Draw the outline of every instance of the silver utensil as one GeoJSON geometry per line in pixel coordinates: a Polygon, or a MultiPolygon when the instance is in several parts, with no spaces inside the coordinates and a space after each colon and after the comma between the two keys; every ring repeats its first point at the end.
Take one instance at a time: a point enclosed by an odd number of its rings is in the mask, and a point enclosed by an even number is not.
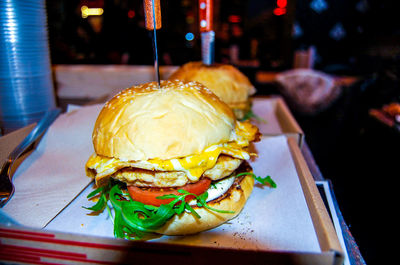
{"type": "MultiPolygon", "coordinates": [[[[156,75],[158,86],[159,89],[160,87],[160,83],[159,64],[158,56],[157,39],[157,30],[156,26],[154,26],[153,29],[153,44],[154,62],[154,66],[156,71],[156,75]]],[[[152,0],[153,10],[153,25],[157,25],[156,24],[156,17],[154,0],[152,0]]]]}
{"type": "Polygon", "coordinates": [[[202,60],[203,64],[208,65],[212,65],[214,62],[215,37],[215,33],[213,30],[213,10],[214,6],[213,4],[213,0],[199,0],[199,20],[201,39],[201,46],[202,60]]]}
{"type": "Polygon", "coordinates": [[[202,60],[203,64],[208,65],[212,65],[214,62],[214,45],[215,35],[214,31],[210,31],[206,32],[202,32],[201,35],[201,42],[202,60]]]}
{"type": "Polygon", "coordinates": [[[43,134],[56,118],[59,114],[61,110],[57,108],[46,112],[42,118],[35,127],[21,143],[11,152],[6,161],[3,165],[0,172],[0,208],[2,207],[10,200],[14,193],[15,189],[12,180],[11,168],[16,159],[22,155],[27,149],[33,143],[43,134]]]}
{"type": "Polygon", "coordinates": [[[158,57],[157,38],[157,29],[161,29],[161,19],[160,0],[144,0],[144,6],[146,25],[146,29],[148,30],[152,30],[153,48],[154,66],[156,73],[156,78],[158,86],[158,88],[160,88],[160,84],[159,61],[158,57]]]}

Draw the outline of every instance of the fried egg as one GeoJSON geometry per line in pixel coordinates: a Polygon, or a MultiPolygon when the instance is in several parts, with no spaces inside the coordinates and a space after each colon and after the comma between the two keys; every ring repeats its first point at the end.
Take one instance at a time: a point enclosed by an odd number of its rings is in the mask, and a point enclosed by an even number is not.
{"type": "Polygon", "coordinates": [[[87,175],[95,178],[97,185],[102,185],[106,183],[110,177],[132,184],[139,186],[152,186],[163,187],[180,186],[191,183],[197,182],[203,174],[213,180],[217,180],[229,175],[240,165],[241,161],[249,159],[252,154],[247,151],[248,144],[256,137],[257,130],[250,123],[244,122],[238,122],[229,142],[212,145],[207,148],[201,153],[179,158],[175,158],[167,160],[156,159],[151,159],[144,161],[126,161],[115,158],[110,158],[94,154],[89,159],[86,165],[87,175]]]}

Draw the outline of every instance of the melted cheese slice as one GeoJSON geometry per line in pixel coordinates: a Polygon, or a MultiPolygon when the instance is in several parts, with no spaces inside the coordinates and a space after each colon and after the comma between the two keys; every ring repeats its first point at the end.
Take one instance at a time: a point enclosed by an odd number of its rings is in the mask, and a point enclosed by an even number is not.
{"type": "Polygon", "coordinates": [[[251,140],[254,140],[255,135],[257,132],[257,128],[249,123],[245,122],[237,122],[236,128],[232,133],[230,141],[226,143],[216,144],[209,147],[199,154],[196,154],[181,158],[174,158],[169,160],[153,159],[145,161],[125,161],[114,158],[105,157],[94,154],[90,157],[86,165],[87,168],[96,171],[95,175],[96,179],[111,175],[119,170],[123,168],[130,167],[139,168],[148,170],[165,171],[181,171],[185,172],[190,182],[194,182],[198,180],[206,170],[213,168],[216,164],[219,156],[222,154],[231,156],[240,159],[245,160],[249,159],[251,154],[246,150],[246,148],[251,140]]]}
{"type": "Polygon", "coordinates": [[[114,158],[111,159],[93,154],[87,163],[87,168],[96,170],[96,178],[111,175],[120,169],[127,167],[142,168],[140,169],[163,171],[181,171],[185,172],[191,182],[197,181],[205,171],[214,167],[218,158],[222,154],[229,155],[235,158],[245,160],[250,158],[250,154],[242,148],[239,147],[235,144],[221,144],[217,145],[213,145],[202,152],[202,153],[186,157],[167,160],[152,159],[145,161],[124,161],[114,158]]]}

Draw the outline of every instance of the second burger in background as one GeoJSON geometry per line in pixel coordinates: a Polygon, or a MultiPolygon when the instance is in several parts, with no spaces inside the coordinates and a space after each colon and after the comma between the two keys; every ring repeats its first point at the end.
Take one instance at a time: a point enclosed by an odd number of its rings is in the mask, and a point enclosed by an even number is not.
{"type": "Polygon", "coordinates": [[[201,83],[217,95],[218,97],[232,108],[237,119],[241,120],[245,118],[249,111],[251,111],[251,103],[249,97],[255,93],[256,91],[254,87],[246,76],[233,66],[225,64],[220,64],[206,65],[201,62],[189,62],[182,66],[169,77],[169,80],[181,80],[185,82],[194,81],[201,83]]]}

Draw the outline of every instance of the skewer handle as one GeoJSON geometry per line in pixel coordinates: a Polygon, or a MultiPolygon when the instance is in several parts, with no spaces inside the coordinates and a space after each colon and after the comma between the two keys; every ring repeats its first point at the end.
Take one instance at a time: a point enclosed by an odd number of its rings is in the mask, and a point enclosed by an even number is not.
{"type": "Polygon", "coordinates": [[[212,30],[213,28],[213,0],[199,0],[199,18],[200,28],[200,32],[207,32],[212,30]]]}
{"type": "Polygon", "coordinates": [[[160,29],[161,27],[161,15],[160,0],[143,0],[145,15],[146,29],[150,30],[154,30],[154,26],[153,7],[153,1],[154,3],[154,9],[155,19],[156,29],[160,29]]]}

